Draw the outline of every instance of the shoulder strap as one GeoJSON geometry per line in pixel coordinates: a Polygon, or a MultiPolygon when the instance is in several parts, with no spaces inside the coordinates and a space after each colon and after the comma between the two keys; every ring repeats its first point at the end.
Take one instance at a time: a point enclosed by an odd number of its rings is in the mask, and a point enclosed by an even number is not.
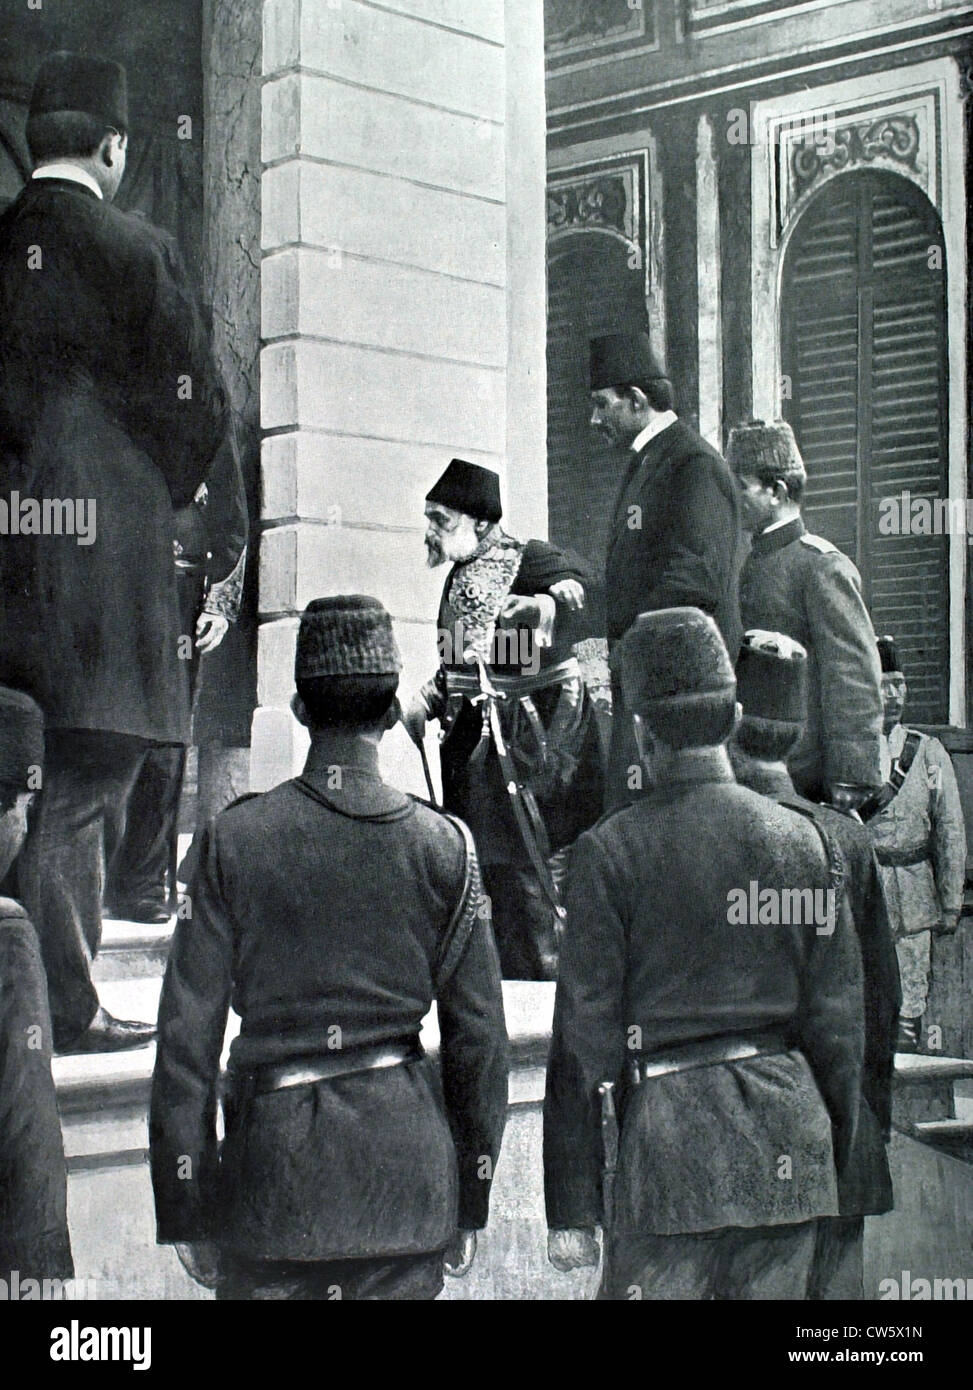
{"type": "Polygon", "coordinates": [[[828,887],[834,890],[837,898],[844,886],[846,874],[845,861],[835,837],[831,834],[822,820],[813,809],[785,798],[780,800],[778,804],[798,813],[810,821],[818,832],[825,854],[828,867],[828,887]]]}
{"type": "Polygon", "coordinates": [[[462,835],[465,851],[465,870],[462,890],[446,931],[441,947],[435,982],[437,995],[444,990],[460,962],[475,926],[483,897],[482,883],[478,858],[472,834],[464,822],[456,816],[443,812],[446,817],[462,835]]]}
{"type": "Polygon", "coordinates": [[[899,758],[893,761],[889,778],[882,788],[871,797],[858,810],[863,821],[869,820],[888,807],[903,785],[921,744],[922,736],[917,730],[907,729],[902,752],[899,758]]]}

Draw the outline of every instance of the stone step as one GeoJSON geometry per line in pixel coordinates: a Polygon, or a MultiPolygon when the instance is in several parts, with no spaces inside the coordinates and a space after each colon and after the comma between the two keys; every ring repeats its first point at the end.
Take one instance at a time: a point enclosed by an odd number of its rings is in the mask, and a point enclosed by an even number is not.
{"type": "Polygon", "coordinates": [[[104,982],[163,977],[175,922],[174,917],[166,925],[151,925],[110,918],[105,918],[103,923],[101,947],[92,965],[92,978],[99,983],[104,982]]]}
{"type": "Polygon", "coordinates": [[[962,1118],[949,1118],[941,1120],[918,1122],[914,1128],[914,1137],[954,1157],[973,1162],[973,1120],[962,1118]]]}

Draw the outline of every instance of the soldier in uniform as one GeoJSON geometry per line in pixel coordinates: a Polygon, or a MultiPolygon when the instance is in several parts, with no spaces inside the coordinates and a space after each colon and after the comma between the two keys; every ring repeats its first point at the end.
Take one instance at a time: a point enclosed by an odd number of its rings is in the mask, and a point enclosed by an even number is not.
{"type": "Polygon", "coordinates": [[[876,849],[894,930],[902,984],[902,998],[898,1040],[899,1050],[914,1052],[919,1050],[921,1022],[928,999],[933,936],[949,936],[956,932],[963,904],[967,847],[964,819],[956,779],[950,757],[938,739],[902,725],[902,718],[908,689],[892,637],[885,636],[878,640],[884,712],[881,754],[884,787],[862,810],[876,849]]]}
{"type": "MultiPolygon", "coordinates": [[[[24,908],[12,899],[0,897],[0,1278],[8,1287],[14,1270],[24,1279],[71,1279],[74,1271],[66,1216],[66,1173],[60,1122],[51,1070],[52,1038],[46,981],[36,934],[24,908]]],[[[0,878],[5,874],[17,855],[26,833],[26,817],[43,759],[43,719],[39,707],[26,695],[0,686],[0,878]]]]}
{"type": "MultiPolygon", "coordinates": [[[[183,662],[192,707],[203,656],[216,650],[239,613],[242,599],[248,535],[247,506],[235,437],[230,430],[205,483],[201,485],[191,503],[175,513],[174,559],[181,625],[189,655],[183,662]]],[[[169,921],[176,893],[176,852],[179,806],[187,755],[186,745],[161,745],[148,751],[128,801],[124,836],[109,868],[105,907],[124,920],[160,924],[169,921]]]]}
{"type": "Polygon", "coordinates": [[[557,547],[540,540],[521,541],[503,532],[498,474],[456,458],[426,496],[428,565],[452,562],[439,609],[440,668],[406,712],[406,726],[420,745],[428,718],[437,718],[442,726],[441,760],[445,806],[470,824],[480,854],[504,977],[551,980],[556,976],[559,899],[549,860],[598,817],[603,793],[601,755],[592,707],[572,645],[579,635],[576,616],[584,603],[584,571],[557,547]]]}
{"type": "Polygon", "coordinates": [[[725,746],[738,713],[733,666],[713,620],[695,609],[674,609],[640,616],[621,645],[623,692],[651,789],[640,801],[605,818],[573,847],[544,1115],[544,1160],[550,1260],[560,1270],[597,1263],[596,1222],[607,1226],[602,1298],[805,1298],[819,1219],[838,1214],[836,1168],[847,1160],[857,1116],[862,1054],[862,968],[853,929],[844,913],[785,913],[784,895],[808,890],[821,907],[841,888],[841,872],[833,841],[806,816],[736,785],[725,746]],[[613,1191],[599,1190],[599,1086],[606,1082],[620,1092],[621,1136],[613,1191]],[[740,899],[755,896],[771,908],[740,916],[740,899]]]}
{"type": "Polygon", "coordinates": [[[128,121],[125,74],[115,63],[70,53],[55,53],[41,64],[31,96],[26,138],[36,165],[28,185],[0,218],[0,474],[4,491],[40,505],[87,507],[87,538],[62,533],[61,511],[50,536],[33,528],[4,538],[0,560],[0,679],[33,695],[45,713],[46,773],[20,865],[22,894],[39,935],[47,973],[56,1049],[109,1050],[145,1044],[155,1032],[151,1025],[113,1019],[99,1003],[89,966],[100,944],[104,871],[122,832],[126,802],[148,747],[189,741],[189,707],[172,552],[173,509],[190,503],[226,437],[226,401],[201,312],[169,237],[111,204],[125,169],[128,121]]]}
{"type": "Polygon", "coordinates": [[[751,421],[731,431],[726,457],[738,478],[744,502],[744,523],[755,534],[740,580],[741,613],[745,629],[781,632],[799,642],[808,652],[808,715],[804,734],[787,763],[797,791],[812,801],[827,801],[843,809],[853,809],[880,785],[879,746],[882,721],[880,674],[872,625],[861,595],[861,580],[855,565],[830,542],[807,532],[800,514],[807,476],[791,427],[784,422],[751,421]]]}
{"type": "Polygon", "coordinates": [[[846,869],[848,900],[861,949],[864,981],[865,1045],[859,1113],[852,1152],[838,1179],[840,1216],[819,1223],[808,1297],[822,1300],[863,1299],[863,1218],[892,1210],[893,1194],[886,1149],[891,1130],[891,1101],[899,994],[898,970],[891,925],[874,850],[868,833],[855,816],[807,801],[796,793],[785,763],[803,732],[806,717],[807,659],[804,648],[782,633],[746,633],[737,665],[737,689],[744,713],[729,749],[738,782],[785,805],[801,807],[813,813],[838,842],[846,869]]]}
{"type": "MultiPolygon", "coordinates": [[[[695,606],[713,616],[731,654],[735,656],[741,636],[738,583],[744,552],[738,491],[722,457],[673,411],[673,388],[653,355],[647,334],[613,334],[592,340],[590,354],[591,426],[631,455],[617,495],[609,537],[605,576],[609,654],[641,613],[674,606],[695,606]]],[[[630,769],[639,765],[617,669],[613,668],[612,695],[614,712],[608,775],[608,806],[613,809],[632,799],[630,769]]]]}
{"type": "Polygon", "coordinates": [[[262,795],[247,796],[218,815],[203,836],[200,869],[190,888],[191,918],[178,922],[163,988],[150,1115],[150,1147],[159,1241],[175,1243],[188,1269],[228,1299],[432,1299],[442,1289],[444,1255],[452,1272],[464,1273],[475,1253],[475,1232],[487,1222],[490,1184],[507,1112],[507,1051],[499,968],[473,842],[465,826],[383,783],[378,771],[378,744],[399,716],[396,692],[401,661],[388,614],[375,599],[355,595],[315,600],[303,614],[298,637],[294,712],[312,733],[304,774],[262,795]],[[215,1097],[230,1000],[242,1024],[230,1051],[224,1147],[217,1149],[215,1097]],[[434,998],[438,1005],[441,1067],[419,1047],[418,1029],[434,998]]]}

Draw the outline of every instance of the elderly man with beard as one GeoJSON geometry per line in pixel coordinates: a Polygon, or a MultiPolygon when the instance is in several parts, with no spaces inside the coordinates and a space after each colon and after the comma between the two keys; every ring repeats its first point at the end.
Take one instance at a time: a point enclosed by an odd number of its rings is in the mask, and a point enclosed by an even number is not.
{"type": "Polygon", "coordinates": [[[580,636],[576,617],[584,604],[584,571],[563,552],[543,540],[518,540],[503,531],[498,474],[455,458],[426,497],[426,557],[430,568],[451,562],[440,605],[438,623],[441,666],[407,710],[404,723],[420,744],[429,718],[440,720],[444,807],[470,824],[480,854],[504,978],[551,979],[556,976],[559,902],[549,860],[598,818],[602,797],[602,773],[596,725],[572,643],[580,636]]]}

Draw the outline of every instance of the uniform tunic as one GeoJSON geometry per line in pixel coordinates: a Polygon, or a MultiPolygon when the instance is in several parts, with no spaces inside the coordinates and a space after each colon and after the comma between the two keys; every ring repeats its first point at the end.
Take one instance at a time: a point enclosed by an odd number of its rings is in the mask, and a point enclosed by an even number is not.
{"type": "Polygon", "coordinates": [[[821,838],[807,819],[712,773],[671,784],[604,820],[581,838],[573,851],[544,1118],[545,1187],[549,1226],[573,1228],[595,1225],[602,1217],[597,1086],[603,1079],[622,1084],[622,1133],[613,1230],[614,1236],[671,1235],[805,1222],[838,1212],[835,1160],[846,1162],[857,1118],[863,1049],[861,966],[853,930],[841,914],[830,937],[805,926],[729,924],[729,894],[741,888],[821,887],[829,881],[821,838]],[[781,1043],[767,1055],[665,1075],[625,1090],[626,1061],[633,1047],[648,1055],[727,1036],[773,1034],[781,1043]],[[780,1180],[777,1161],[784,1152],[792,1157],[792,1178],[780,1180]]]}
{"type": "Polygon", "coordinates": [[[160,1241],[217,1240],[235,1259],[314,1262],[415,1255],[444,1248],[458,1227],[477,1228],[486,1224],[490,1186],[483,1160],[496,1161],[506,1113],[507,1050],[498,964],[488,918],[480,917],[454,975],[438,996],[442,1079],[432,1058],[391,1067],[232,1100],[222,1154],[218,1158],[215,1119],[220,1054],[230,1002],[242,1020],[230,1057],[230,1076],[241,1078],[263,1066],[415,1038],[436,993],[437,957],[464,880],[465,853],[461,835],[446,818],[381,782],[374,750],[360,741],[350,750],[314,743],[303,777],[237,803],[216,817],[204,840],[201,868],[191,888],[192,918],[177,925],[160,1006],[158,1052],[151,1103],[150,1145],[160,1241]],[[191,1179],[179,1177],[183,1155],[191,1157],[191,1179]]]}
{"type": "Polygon", "coordinates": [[[12,899],[0,898],[0,1278],[9,1284],[12,1270],[18,1271],[21,1279],[71,1279],[74,1273],[66,1215],[66,1174],[61,1128],[51,1070],[52,1038],[45,977],[36,936],[24,909],[12,899]]]}
{"type": "Polygon", "coordinates": [[[744,628],[782,632],[800,642],[808,651],[808,712],[805,732],[787,763],[797,789],[814,800],[820,800],[832,783],[877,787],[881,783],[879,753],[882,719],[879,661],[873,627],[861,596],[860,576],[852,561],[826,540],[808,533],[799,517],[785,525],[755,536],[740,581],[740,604],[744,628]]]}
{"type": "MultiPolygon", "coordinates": [[[[911,766],[900,789],[888,806],[867,823],[875,844],[899,956],[903,998],[902,1015],[908,1019],[922,1016],[928,995],[932,929],[939,926],[944,914],[957,914],[962,909],[967,846],[963,814],[957,784],[950,757],[938,739],[923,735],[911,766]]],[[[883,763],[902,754],[907,730],[901,723],[893,729],[883,749],[883,763]]]]}

